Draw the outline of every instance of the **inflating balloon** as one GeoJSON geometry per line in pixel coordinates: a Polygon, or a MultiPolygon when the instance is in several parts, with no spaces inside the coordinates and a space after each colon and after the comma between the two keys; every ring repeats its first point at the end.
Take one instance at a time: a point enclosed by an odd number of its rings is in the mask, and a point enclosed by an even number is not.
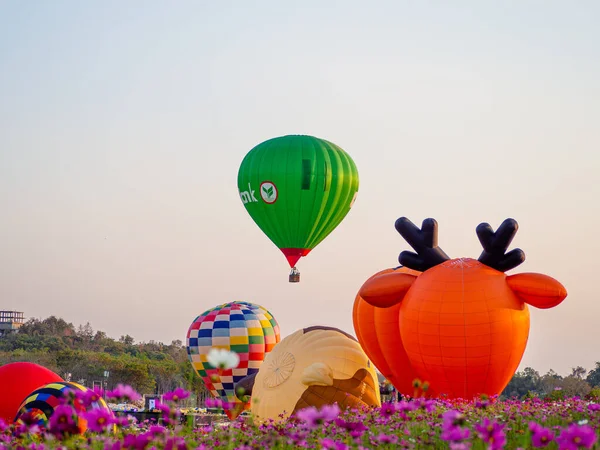
{"type": "Polygon", "coordinates": [[[238,188],[242,202],[253,220],[286,257],[292,270],[289,278],[290,282],[299,282],[299,273],[295,266],[299,259],[305,256],[321,242],[341,223],[352,207],[358,191],[359,181],[357,169],[353,160],[344,150],[329,141],[306,135],[289,135],[268,140],[253,148],[244,158],[238,171],[238,188]]]}
{"type": "MultiPolygon", "coordinates": [[[[403,344],[398,323],[398,316],[401,304],[400,302],[389,308],[379,308],[368,303],[358,294],[355,299],[353,310],[353,323],[356,335],[363,349],[375,366],[381,373],[403,395],[410,396],[414,394],[413,382],[417,376],[410,363],[403,344]],[[395,349],[391,353],[389,349],[395,349]]],[[[375,274],[371,278],[390,272],[411,274],[417,276],[421,273],[404,267],[384,270],[375,274]]]]}
{"type": "Polygon", "coordinates": [[[16,362],[0,366],[0,418],[3,419],[8,423],[12,423],[23,399],[32,391],[48,383],[64,380],[59,375],[40,365],[28,362],[16,362]]]}
{"type": "MultiPolygon", "coordinates": [[[[55,382],[43,386],[33,391],[22,401],[15,418],[15,422],[20,422],[25,414],[37,420],[37,425],[44,427],[48,427],[48,423],[56,408],[66,396],[68,391],[83,392],[90,391],[86,387],[74,382],[55,382]]],[[[90,409],[104,409],[112,414],[106,403],[101,397],[86,408],[80,400],[76,400],[74,406],[78,414],[75,425],[80,433],[84,433],[87,429],[87,421],[82,417],[82,413],[90,409]]]]}
{"type": "Polygon", "coordinates": [[[237,385],[237,394],[242,398],[246,395],[251,396],[251,414],[257,422],[268,420],[282,420],[304,408],[313,406],[319,408],[324,405],[337,403],[340,409],[381,406],[377,375],[374,367],[355,338],[336,328],[316,326],[299,330],[282,340],[266,357],[258,372],[240,381],[237,385]]]}
{"type": "Polygon", "coordinates": [[[225,409],[226,414],[233,419],[250,406],[247,402],[240,402],[235,395],[234,386],[241,379],[258,371],[265,357],[280,340],[279,325],[271,313],[261,306],[250,303],[238,301],[224,304],[208,310],[197,317],[187,331],[187,353],[193,367],[213,396],[224,402],[237,404],[232,408],[225,409]],[[208,363],[208,355],[212,348],[223,349],[237,353],[239,360],[237,367],[220,369],[208,363]]]}
{"type": "MultiPolygon", "coordinates": [[[[429,395],[469,399],[484,394],[491,396],[500,394],[514,374],[521,360],[528,340],[530,321],[528,305],[543,309],[555,307],[568,296],[565,287],[552,277],[537,273],[524,273],[508,276],[504,273],[521,264],[526,257],[520,248],[506,252],[518,228],[517,222],[512,219],[505,220],[495,233],[488,223],[479,224],[476,231],[484,250],[478,260],[467,258],[451,259],[437,244],[437,221],[427,218],[420,229],[403,216],[395,222],[396,229],[417,252],[403,251],[398,259],[402,265],[422,273],[418,276],[396,271],[376,275],[365,282],[358,293],[368,303],[379,308],[396,308],[398,324],[403,346],[412,368],[419,379],[430,382],[429,395]]],[[[382,348],[386,361],[393,359],[399,350],[391,346],[382,348]]]]}

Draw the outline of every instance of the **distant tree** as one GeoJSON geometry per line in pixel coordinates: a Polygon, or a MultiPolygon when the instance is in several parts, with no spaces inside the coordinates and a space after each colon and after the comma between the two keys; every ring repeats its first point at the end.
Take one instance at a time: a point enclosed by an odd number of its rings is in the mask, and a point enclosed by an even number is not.
{"type": "Polygon", "coordinates": [[[134,343],[134,338],[128,335],[126,335],[120,337],[119,342],[120,342],[126,345],[133,345],[134,343]]]}
{"type": "Polygon", "coordinates": [[[589,394],[591,390],[591,386],[583,379],[573,375],[571,375],[566,377],[561,381],[560,386],[566,397],[578,396],[582,398],[589,394]]]}
{"type": "Polygon", "coordinates": [[[86,341],[90,341],[92,340],[94,335],[94,331],[89,322],[88,322],[83,326],[81,325],[78,327],[76,335],[81,338],[85,339],[86,341]]]}
{"type": "Polygon", "coordinates": [[[19,330],[19,333],[34,336],[57,336],[55,337],[69,336],[75,334],[74,326],[70,323],[68,323],[62,319],[54,316],[51,316],[43,320],[39,320],[34,318],[30,319],[23,324],[19,330]]]}
{"type": "Polygon", "coordinates": [[[553,391],[558,387],[560,387],[563,377],[559,375],[551,368],[541,379],[540,386],[541,391],[546,395],[553,391]]]}
{"type": "Polygon", "coordinates": [[[538,372],[531,367],[527,367],[521,372],[516,373],[502,393],[502,396],[507,397],[514,397],[523,398],[531,392],[538,392],[540,388],[540,376],[538,372]]]}
{"type": "Polygon", "coordinates": [[[572,376],[580,380],[583,380],[587,372],[587,370],[581,366],[576,366],[578,367],[572,368],[572,371],[571,376],[572,376]]]}
{"type": "Polygon", "coordinates": [[[590,385],[594,387],[596,386],[600,386],[600,362],[596,362],[595,364],[596,364],[595,368],[589,371],[586,380],[590,385]]]}

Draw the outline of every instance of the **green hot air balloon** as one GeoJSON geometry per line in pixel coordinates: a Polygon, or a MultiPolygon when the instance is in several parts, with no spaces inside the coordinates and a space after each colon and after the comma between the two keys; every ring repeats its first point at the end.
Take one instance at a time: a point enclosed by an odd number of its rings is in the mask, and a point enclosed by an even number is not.
{"type": "Polygon", "coordinates": [[[291,266],[290,282],[299,282],[299,273],[295,266],[299,259],[305,256],[330,234],[346,216],[355,201],[359,184],[358,171],[352,158],[342,149],[329,141],[306,135],[287,135],[265,141],[250,150],[241,163],[238,175],[238,187],[241,199],[247,211],[258,226],[283,253],[291,266]]]}

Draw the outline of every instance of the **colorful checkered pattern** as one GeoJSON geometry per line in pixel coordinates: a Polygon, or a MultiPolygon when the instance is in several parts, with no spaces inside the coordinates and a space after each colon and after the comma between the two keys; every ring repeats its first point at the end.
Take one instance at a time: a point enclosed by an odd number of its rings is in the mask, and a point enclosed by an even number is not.
{"type": "MultiPolygon", "coordinates": [[[[37,389],[30,393],[20,406],[17,414],[15,418],[15,422],[19,421],[20,416],[28,412],[37,419],[37,424],[41,426],[46,426],[56,407],[60,404],[61,398],[66,395],[67,390],[80,391],[87,391],[87,388],[75,382],[54,382],[37,389]]],[[[101,398],[98,402],[91,405],[92,408],[103,408],[108,409],[107,403],[101,398]]]]}
{"type": "Polygon", "coordinates": [[[225,401],[236,402],[234,386],[241,379],[258,371],[266,353],[270,352],[280,340],[280,334],[279,325],[270,312],[261,306],[250,303],[237,301],[224,304],[211,309],[196,317],[189,329],[187,335],[187,348],[188,356],[195,370],[202,379],[213,396],[225,401]],[[207,362],[207,356],[211,348],[220,348],[236,352],[240,359],[238,368],[220,371],[207,362]]]}

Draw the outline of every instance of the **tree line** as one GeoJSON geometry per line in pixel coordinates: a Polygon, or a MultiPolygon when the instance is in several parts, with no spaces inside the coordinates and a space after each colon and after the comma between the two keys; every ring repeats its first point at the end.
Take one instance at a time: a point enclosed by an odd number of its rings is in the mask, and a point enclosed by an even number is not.
{"type": "Polygon", "coordinates": [[[53,371],[62,377],[81,384],[90,388],[99,382],[108,389],[112,389],[119,383],[131,385],[140,394],[162,394],[176,388],[181,387],[191,392],[190,401],[192,405],[206,396],[207,392],[188,359],[186,347],[180,340],[175,340],[168,344],[153,341],[136,343],[131,336],[125,335],[116,340],[109,337],[103,331],[94,331],[89,323],[76,327],[60,318],[52,316],[42,320],[32,318],[25,322],[18,331],[0,337],[0,365],[12,362],[23,361],[32,362],[43,366],[53,371]]]}
{"type": "Polygon", "coordinates": [[[579,366],[572,368],[571,374],[563,377],[551,369],[546,374],[541,375],[535,369],[528,367],[514,375],[502,394],[502,397],[509,398],[542,397],[556,400],[568,397],[578,396],[582,398],[589,398],[600,399],[600,362],[596,362],[596,366],[589,371],[583,367],[579,366]]]}
{"type": "MultiPolygon", "coordinates": [[[[128,335],[121,336],[118,340],[108,337],[103,331],[94,331],[89,323],[76,327],[60,318],[52,316],[42,320],[33,318],[24,323],[18,331],[0,337],[0,365],[18,361],[26,361],[39,364],[55,372],[65,379],[69,378],[87,387],[93,387],[94,382],[100,382],[108,389],[112,389],[119,383],[130,385],[140,393],[158,395],[181,387],[191,392],[190,405],[197,404],[208,394],[202,382],[193,369],[189,361],[185,345],[179,339],[167,344],[152,341],[135,343],[134,338],[128,335]],[[105,371],[110,374],[105,378],[105,371]]],[[[596,362],[596,367],[589,371],[580,366],[572,369],[572,373],[564,377],[551,370],[542,376],[530,366],[516,373],[502,393],[503,398],[522,398],[534,396],[556,399],[573,396],[600,398],[600,362],[596,362]]]]}

